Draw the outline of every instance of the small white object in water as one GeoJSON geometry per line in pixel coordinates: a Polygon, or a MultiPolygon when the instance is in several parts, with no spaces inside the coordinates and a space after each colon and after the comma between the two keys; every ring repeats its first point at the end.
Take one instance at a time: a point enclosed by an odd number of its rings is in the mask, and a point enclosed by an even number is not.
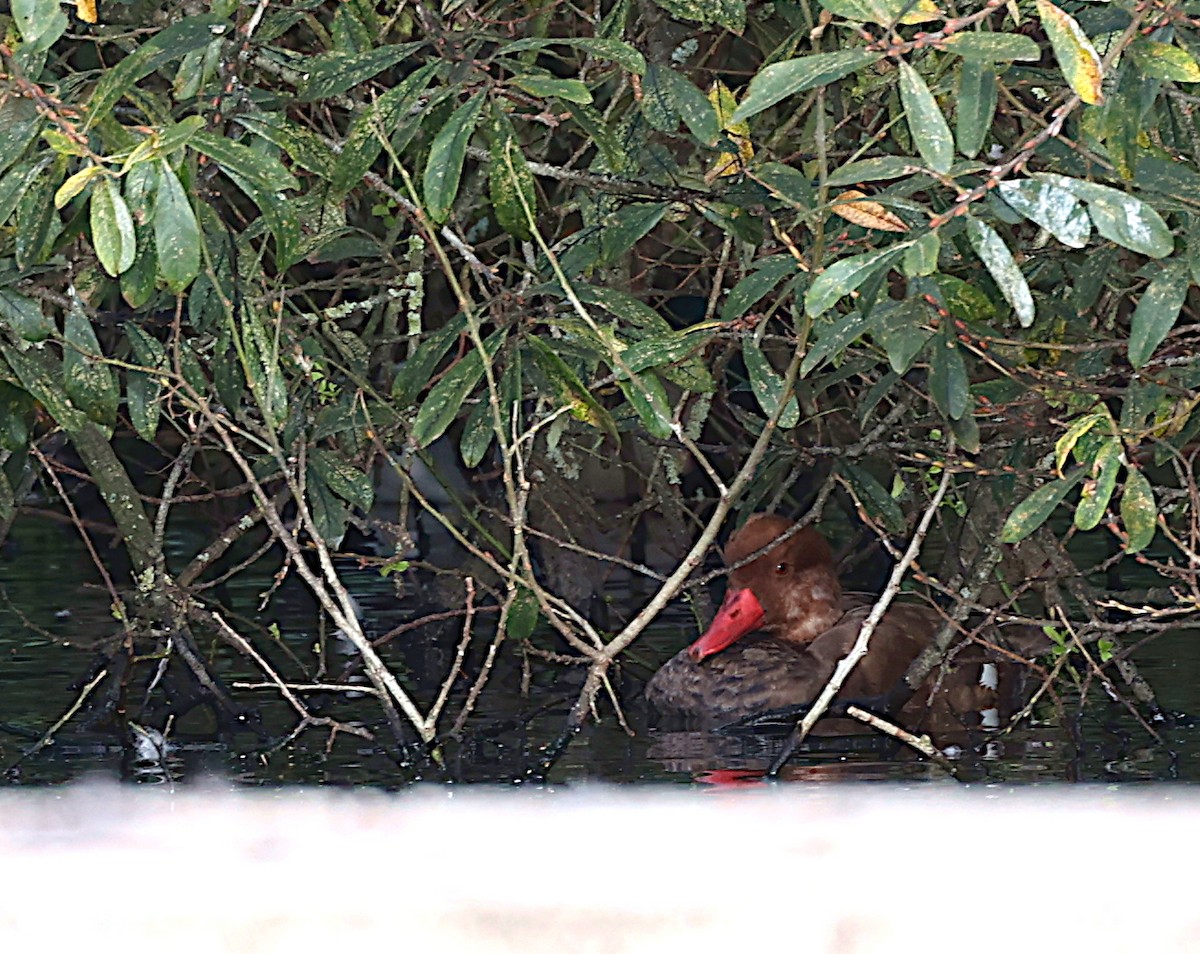
{"type": "Polygon", "coordinates": [[[161,731],[132,722],[129,722],[130,727],[138,762],[155,763],[160,763],[172,746],[161,731]]]}

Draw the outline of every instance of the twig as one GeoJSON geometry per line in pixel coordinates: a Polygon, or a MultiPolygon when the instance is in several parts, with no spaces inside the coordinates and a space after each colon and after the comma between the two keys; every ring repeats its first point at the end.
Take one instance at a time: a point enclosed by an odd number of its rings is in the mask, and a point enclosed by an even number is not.
{"type": "Polygon", "coordinates": [[[452,726],[449,734],[456,738],[460,736],[466,721],[476,705],[479,696],[491,673],[499,646],[507,636],[507,618],[512,605],[519,594],[519,590],[514,588],[509,591],[499,617],[497,629],[489,646],[488,651],[480,671],[470,688],[466,699],[452,726]]]}
{"type": "Polygon", "coordinates": [[[108,669],[103,669],[86,685],[73,703],[60,719],[56,721],[30,750],[25,753],[10,767],[10,771],[27,758],[32,757],[52,742],[54,735],[77,713],[93,690],[108,676],[108,669]]]}
{"type": "Polygon", "coordinates": [[[933,761],[957,779],[958,774],[956,765],[938,749],[926,733],[918,737],[899,726],[856,706],[847,706],[846,714],[883,733],[899,740],[933,761]]]}
{"type": "Polygon", "coordinates": [[[288,738],[295,738],[307,726],[327,726],[373,741],[373,735],[367,730],[357,726],[352,726],[327,717],[317,717],[312,715],[305,704],[296,695],[291,686],[279,676],[261,654],[257,652],[248,640],[230,626],[219,613],[214,611],[210,616],[227,640],[254,661],[302,719],[288,738]]]}
{"type": "Polygon", "coordinates": [[[467,648],[471,639],[475,607],[474,580],[468,575],[465,579],[466,603],[462,634],[458,644],[454,661],[443,682],[436,700],[426,716],[427,725],[434,726],[446,702],[454,682],[461,673],[467,648]]]}

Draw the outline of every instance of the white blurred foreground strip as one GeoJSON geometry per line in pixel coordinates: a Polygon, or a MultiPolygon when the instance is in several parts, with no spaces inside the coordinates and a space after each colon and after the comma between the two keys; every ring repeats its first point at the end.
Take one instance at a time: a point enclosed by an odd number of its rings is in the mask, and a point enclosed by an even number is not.
{"type": "Polygon", "coordinates": [[[1200,950],[1200,915],[1194,873],[1200,853],[1200,799],[1182,787],[1033,789],[792,785],[762,792],[586,788],[563,792],[427,788],[394,795],[291,790],[277,793],[149,790],[95,785],[0,793],[0,951],[304,952],[318,950],[549,952],[798,951],[802,952],[1125,951],[1141,954],[1200,950]]]}

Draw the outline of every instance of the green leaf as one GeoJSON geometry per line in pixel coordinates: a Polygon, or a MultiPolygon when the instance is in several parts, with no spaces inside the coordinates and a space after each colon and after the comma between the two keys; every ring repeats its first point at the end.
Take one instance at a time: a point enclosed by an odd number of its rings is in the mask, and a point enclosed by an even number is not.
{"type": "Polygon", "coordinates": [[[666,91],[669,100],[692,134],[698,140],[707,145],[714,145],[721,133],[721,129],[714,106],[703,93],[683,76],[668,68],[662,68],[657,71],[658,82],[666,91]]]}
{"type": "Polygon", "coordinates": [[[904,274],[908,277],[929,276],[936,272],[938,268],[938,262],[941,246],[941,240],[937,231],[931,231],[918,238],[905,252],[902,266],[904,274]]]}
{"type": "Polygon", "coordinates": [[[195,98],[200,94],[203,84],[213,78],[220,63],[224,45],[220,40],[214,40],[205,47],[188,52],[179,63],[172,85],[172,91],[177,102],[181,103],[195,98]]]}
{"type": "Polygon", "coordinates": [[[63,374],[64,389],[74,406],[80,409],[92,420],[109,428],[115,423],[119,398],[119,392],[111,370],[103,360],[103,353],[89,320],[77,304],[68,309],[64,323],[63,374]]]}
{"type": "Polygon", "coordinates": [[[55,328],[54,322],[44,314],[39,303],[8,288],[0,288],[0,322],[21,339],[34,343],[44,340],[54,332],[55,328]]]}
{"type": "Polygon", "coordinates": [[[832,264],[814,279],[805,296],[805,307],[808,314],[815,317],[830,309],[840,298],[853,292],[876,273],[891,266],[912,243],[903,242],[883,249],[864,253],[846,258],[832,264]]]}
{"type": "Polygon", "coordinates": [[[844,316],[838,316],[832,327],[822,330],[820,337],[812,346],[804,358],[799,371],[801,377],[806,377],[828,359],[840,356],[845,349],[864,334],[875,329],[879,323],[881,316],[873,313],[869,316],[863,316],[856,311],[844,316]]]}
{"type": "MultiPolygon", "coordinates": [[[[30,394],[23,389],[5,381],[0,381],[0,450],[20,453],[26,449],[35,419],[36,404],[30,394]]],[[[0,475],[5,471],[0,468],[0,475]]]]}
{"type": "Polygon", "coordinates": [[[529,590],[520,586],[505,617],[505,626],[508,638],[523,641],[529,639],[535,629],[540,616],[539,606],[535,597],[529,590]]]}
{"type": "MultiPolygon", "coordinates": [[[[146,156],[152,154],[159,158],[167,158],[179,149],[190,143],[198,132],[204,128],[205,120],[203,116],[193,115],[184,118],[177,123],[168,123],[154,134],[143,141],[147,146],[146,156]]],[[[238,122],[250,128],[254,120],[248,117],[237,116],[238,122]]],[[[127,159],[123,165],[123,171],[127,171],[134,164],[127,159]]]]}
{"type": "Polygon", "coordinates": [[[1102,86],[1102,65],[1099,56],[1088,38],[1079,26],[1076,20],[1048,0],[1036,0],[1037,11],[1063,73],[1069,84],[1085,103],[1096,106],[1104,101],[1102,86]]]}
{"type": "MultiPolygon", "coordinates": [[[[709,322],[695,325],[684,331],[668,331],[664,334],[643,338],[628,347],[621,355],[624,366],[634,373],[653,368],[666,374],[670,366],[687,359],[708,343],[717,327],[716,323],[709,322]]],[[[693,386],[692,390],[711,390],[711,388],[700,388],[693,386]]]]}
{"type": "Polygon", "coordinates": [[[246,400],[247,382],[244,368],[235,346],[232,328],[229,323],[225,323],[218,337],[212,362],[214,386],[218,397],[229,413],[238,414],[246,400]]]}
{"type": "Polygon", "coordinates": [[[912,301],[905,301],[881,315],[875,337],[886,353],[891,367],[896,374],[906,374],[916,357],[925,347],[933,333],[923,324],[921,306],[912,301]]]}
{"type": "Polygon", "coordinates": [[[1085,480],[1075,514],[1074,521],[1077,528],[1083,531],[1090,531],[1097,526],[1107,510],[1108,504],[1115,489],[1117,476],[1120,467],[1121,445],[1119,441],[1110,438],[1101,447],[1092,465],[1092,476],[1085,480]]]}
{"type": "Polygon", "coordinates": [[[496,51],[496,56],[506,56],[528,50],[539,50],[554,45],[563,45],[575,48],[601,59],[606,59],[617,63],[630,72],[640,75],[646,73],[646,63],[644,57],[634,47],[620,40],[597,37],[558,37],[554,38],[525,38],[502,46],[496,51]]]}
{"type": "Polygon", "coordinates": [[[893,179],[907,176],[920,171],[920,167],[910,158],[898,156],[883,156],[848,163],[838,168],[827,178],[826,183],[829,187],[849,185],[865,182],[893,179]]]}
{"type": "Polygon", "coordinates": [[[554,97],[567,102],[589,104],[593,102],[593,96],[587,85],[580,80],[572,79],[562,79],[551,76],[532,74],[514,76],[509,82],[536,97],[545,98],[554,97]]]}
{"type": "Polygon", "coordinates": [[[400,62],[425,45],[423,41],[402,44],[381,46],[361,52],[330,52],[301,62],[306,78],[299,91],[298,99],[302,102],[309,102],[337,95],[346,91],[400,62]]]}
{"type": "MultiPolygon", "coordinates": [[[[150,371],[130,369],[127,373],[127,407],[133,427],[144,440],[153,443],[157,433],[157,427],[161,409],[162,375],[150,371]]],[[[130,322],[124,326],[137,363],[146,368],[161,369],[166,368],[166,355],[163,346],[134,323],[130,322]]]]}
{"type": "MultiPolygon", "coordinates": [[[[135,258],[132,266],[120,275],[121,295],[128,305],[136,311],[148,303],[155,293],[158,265],[154,234],[150,225],[142,227],[135,226],[136,242],[135,258]]],[[[147,213],[146,222],[151,217],[147,213]]]]}
{"type": "Polygon", "coordinates": [[[232,28],[224,16],[207,14],[196,16],[187,16],[161,31],[113,67],[102,72],[88,103],[90,122],[94,123],[110,116],[113,106],[145,76],[172,61],[181,58],[190,51],[207,46],[215,38],[225,35],[232,28]]]}
{"type": "Polygon", "coordinates": [[[192,135],[191,145],[197,150],[213,159],[222,170],[252,184],[262,192],[272,194],[299,188],[299,182],[277,158],[259,152],[233,140],[206,131],[197,132],[192,135]]]}
{"type": "Polygon", "coordinates": [[[1109,419],[1105,412],[1095,411],[1077,419],[1072,423],[1055,444],[1055,469],[1061,473],[1063,467],[1069,455],[1080,439],[1098,424],[1109,419]]]}
{"type": "Polygon", "coordinates": [[[280,201],[278,194],[262,191],[256,183],[242,178],[230,169],[226,168],[225,172],[233,183],[257,206],[264,222],[270,230],[275,240],[277,268],[286,269],[295,263],[303,253],[300,243],[300,226],[296,214],[296,202],[280,201]]]}
{"type": "MultiPolygon", "coordinates": [[[[632,295],[612,287],[591,285],[579,285],[574,289],[579,300],[586,304],[595,304],[607,311],[626,325],[650,328],[655,333],[669,329],[669,324],[652,308],[632,295]]],[[[560,295],[562,290],[556,285],[551,287],[560,295]]]]}
{"type": "Polygon", "coordinates": [[[165,161],[158,161],[159,179],[154,200],[154,221],[155,243],[160,275],[173,293],[180,293],[194,280],[199,271],[201,255],[199,227],[192,207],[173,168],[165,161]]]}
{"type": "Polygon", "coordinates": [[[1128,535],[1128,540],[1125,547],[1126,552],[1131,553],[1137,552],[1148,546],[1153,539],[1157,529],[1157,508],[1152,488],[1148,480],[1140,470],[1131,468],[1126,476],[1120,507],[1121,518],[1128,535]]]}
{"type": "Polygon", "coordinates": [[[721,320],[727,322],[742,317],[754,305],[786,278],[799,274],[799,266],[790,254],[778,254],[759,261],[755,270],[741,279],[729,293],[722,306],[720,314],[721,320]]]}
{"type": "Polygon", "coordinates": [[[422,342],[398,371],[392,385],[391,395],[400,409],[412,403],[420,392],[432,379],[434,371],[451,347],[465,331],[465,317],[460,313],[438,330],[433,332],[422,342]]]}
{"type": "Polygon", "coordinates": [[[0,225],[6,223],[18,206],[21,199],[32,184],[51,162],[48,158],[36,163],[24,163],[13,167],[0,180],[0,225]]]}
{"type": "Polygon", "coordinates": [[[61,226],[52,202],[53,184],[61,173],[64,160],[58,160],[51,171],[38,176],[19,197],[17,204],[14,256],[18,269],[24,269],[41,261],[48,253],[53,236],[60,232],[61,226]]]}
{"type": "Polygon", "coordinates": [[[655,437],[663,440],[671,438],[674,434],[669,401],[664,387],[659,377],[650,370],[637,375],[634,379],[620,379],[618,383],[626,398],[650,434],[655,437]]]}
{"type": "Polygon", "coordinates": [[[941,48],[960,56],[986,62],[1009,61],[1038,61],[1041,57],[1041,49],[1033,39],[1020,34],[971,31],[952,34],[939,44],[941,48]]]}
{"type": "Polygon", "coordinates": [[[654,0],[657,4],[669,13],[673,18],[695,21],[704,24],[716,24],[724,27],[739,35],[744,31],[746,16],[746,0],[654,0]]]}
{"type": "Polygon", "coordinates": [[[66,30],[68,23],[58,0],[12,0],[10,7],[15,22],[25,43],[30,51],[43,52],[49,49],[66,30]]]}
{"type": "Polygon", "coordinates": [[[1019,179],[1000,182],[998,189],[1000,196],[1015,210],[1051,233],[1062,243],[1072,248],[1085,248],[1091,233],[1091,222],[1076,196],[1069,191],[1046,181],[1035,179],[1019,179]]]}
{"type": "Polygon", "coordinates": [[[536,216],[537,198],[535,183],[526,158],[516,139],[514,131],[508,119],[501,114],[496,116],[492,128],[488,174],[490,196],[498,224],[508,233],[524,241],[532,240],[530,216],[536,216]]]}
{"type": "Polygon", "coordinates": [[[30,100],[13,96],[0,104],[0,173],[18,160],[38,134],[42,126],[42,118],[30,100]]]}
{"type": "Polygon", "coordinates": [[[606,263],[614,261],[624,254],[638,241],[647,234],[659,223],[669,207],[669,203],[636,203],[624,206],[612,214],[605,217],[602,223],[600,238],[602,261],[606,263]]]}
{"type": "Polygon", "coordinates": [[[937,274],[934,279],[945,307],[953,314],[969,321],[992,321],[997,315],[997,308],[986,294],[974,285],[953,276],[937,274]]]}
{"type": "Polygon", "coordinates": [[[749,376],[752,391],[765,416],[773,415],[782,401],[787,400],[778,419],[778,426],[785,429],[795,427],[799,420],[799,408],[797,400],[793,393],[784,394],[784,379],[772,366],[757,343],[747,338],[743,343],[742,352],[749,376]]]}
{"type": "Polygon", "coordinates": [[[320,448],[313,448],[310,452],[309,460],[313,467],[332,492],[364,513],[370,510],[374,499],[374,490],[371,477],[330,451],[320,448]]]}
{"type": "Polygon", "coordinates": [[[652,128],[662,132],[673,133],[677,130],[680,119],[678,111],[661,78],[670,71],[668,67],[661,67],[655,64],[649,64],[646,74],[643,80],[640,107],[642,115],[652,128]]]}
{"type": "Polygon", "coordinates": [[[1144,366],[1175,324],[1184,303],[1191,280],[1186,261],[1173,261],[1159,271],[1139,300],[1132,317],[1128,348],[1130,362],[1136,369],[1144,366]]]}
{"type": "Polygon", "coordinates": [[[842,463],[837,466],[838,471],[843,474],[857,499],[868,515],[883,525],[886,530],[894,534],[903,533],[907,527],[903,512],[897,502],[873,474],[865,468],[850,464],[842,463]]]}
{"type": "MultiPolygon", "coordinates": [[[[489,394],[483,394],[466,421],[459,444],[460,455],[467,468],[475,468],[481,463],[496,435],[495,418],[489,394]]],[[[513,351],[513,359],[505,368],[498,384],[498,404],[501,420],[507,422],[512,421],[515,407],[520,399],[521,360],[519,352],[513,351]]]]}
{"type": "Polygon", "coordinates": [[[760,183],[770,191],[773,197],[801,211],[810,212],[815,208],[815,193],[812,180],[801,171],[777,162],[768,162],[757,168],[757,177],[760,183]]]}
{"type": "Polygon", "coordinates": [[[969,409],[960,419],[950,421],[951,427],[960,448],[965,452],[974,454],[979,452],[981,446],[980,435],[978,424],[973,413],[969,409]]]}
{"type": "Polygon", "coordinates": [[[889,27],[902,23],[907,25],[923,22],[936,18],[938,11],[932,0],[820,0],[822,6],[834,15],[851,21],[870,22],[889,27]]]}
{"type": "Polygon", "coordinates": [[[810,55],[773,64],[764,68],[751,81],[746,96],[730,118],[729,123],[741,122],[796,93],[834,82],[881,58],[881,54],[864,49],[849,49],[810,55]]]}
{"type": "Polygon", "coordinates": [[[113,178],[104,175],[96,184],[92,192],[90,207],[90,221],[93,243],[99,260],[106,273],[115,277],[132,267],[136,252],[137,243],[132,216],[113,178]]]}
{"type": "Polygon", "coordinates": [[[995,70],[990,62],[971,58],[963,61],[959,74],[958,99],[956,109],[956,139],[959,151],[965,156],[974,158],[981,150],[991,129],[998,98],[998,91],[995,70]]]}
{"type": "Polygon", "coordinates": [[[413,108],[442,64],[436,61],[419,68],[358,113],[352,123],[341,152],[336,159],[332,179],[333,187],[340,195],[355,188],[370,168],[382,150],[384,142],[404,116],[413,108]]]}
{"type": "Polygon", "coordinates": [[[573,118],[590,140],[594,142],[599,150],[603,159],[602,167],[594,167],[594,171],[620,173],[628,167],[630,162],[624,143],[607,124],[603,116],[593,108],[584,104],[568,104],[567,108],[573,118]]]}
{"type": "Polygon", "coordinates": [[[902,59],[899,63],[901,101],[905,112],[913,140],[920,154],[929,167],[943,175],[949,172],[953,159],[953,139],[948,125],[934,97],[920,74],[902,59]]]}
{"type": "Polygon", "coordinates": [[[243,307],[239,331],[245,356],[243,369],[250,392],[265,422],[272,432],[279,432],[289,412],[287,390],[283,373],[280,367],[276,339],[269,331],[258,309],[253,307],[243,307]]]}
{"type": "MultiPolygon", "coordinates": [[[[697,355],[684,357],[703,345],[696,336],[709,334],[716,330],[714,323],[701,323],[677,333],[673,332],[664,318],[643,302],[612,287],[581,285],[575,287],[576,295],[582,303],[599,305],[619,320],[622,335],[634,339],[635,343],[622,352],[615,348],[611,336],[597,342],[606,359],[614,364],[619,363],[634,372],[653,367],[674,384],[694,391],[711,392],[715,386],[702,358],[697,355]]],[[[556,286],[546,286],[546,291],[561,295],[561,290],[556,286]]]]}
{"type": "Polygon", "coordinates": [[[485,93],[480,92],[456,109],[433,140],[425,169],[423,182],[426,210],[433,221],[441,225],[448,217],[458,192],[468,143],[485,100],[485,93]]]}
{"type": "Polygon", "coordinates": [[[1134,61],[1142,72],[1148,76],[1169,81],[1194,83],[1200,81],[1200,65],[1189,52],[1179,47],[1138,37],[1129,50],[1134,61]]]}
{"type": "Polygon", "coordinates": [[[324,480],[314,463],[310,461],[306,469],[305,495],[316,535],[331,547],[338,547],[344,534],[348,519],[347,511],[338,500],[324,480]]]}
{"type": "MultiPolygon", "coordinates": [[[[467,398],[474,390],[484,374],[483,360],[478,350],[472,349],[438,381],[421,404],[413,425],[412,438],[418,447],[425,448],[441,435],[457,416],[467,398]]],[[[500,329],[489,336],[484,343],[489,359],[494,357],[506,337],[507,329],[500,329]]]]}
{"type": "Polygon", "coordinates": [[[1026,538],[1041,526],[1055,509],[1082,478],[1084,471],[1080,468],[1070,475],[1047,483],[1035,490],[1014,508],[1001,531],[1000,540],[1004,543],[1016,543],[1026,538]]]}
{"type": "Polygon", "coordinates": [[[1004,242],[991,226],[971,216],[967,216],[967,236],[974,250],[983,262],[1005,298],[1012,305],[1022,327],[1029,327],[1035,319],[1035,307],[1027,282],[1004,242]]]}
{"type": "Polygon", "coordinates": [[[967,412],[969,401],[969,381],[962,353],[957,340],[947,326],[933,343],[930,352],[930,370],[928,384],[931,396],[941,411],[951,420],[958,420],[967,412]]]}
{"type": "Polygon", "coordinates": [[[73,407],[64,390],[59,374],[61,367],[57,360],[31,349],[29,353],[23,353],[10,346],[0,344],[0,350],[8,364],[17,377],[22,387],[42,405],[53,420],[69,433],[77,432],[87,424],[86,416],[73,407]]]}
{"type": "Polygon", "coordinates": [[[538,337],[528,337],[525,342],[530,348],[537,368],[546,376],[555,392],[555,398],[561,406],[568,407],[573,417],[605,432],[615,443],[619,442],[617,428],[610,414],[595,398],[590,390],[582,383],[574,372],[551,347],[538,337]]]}

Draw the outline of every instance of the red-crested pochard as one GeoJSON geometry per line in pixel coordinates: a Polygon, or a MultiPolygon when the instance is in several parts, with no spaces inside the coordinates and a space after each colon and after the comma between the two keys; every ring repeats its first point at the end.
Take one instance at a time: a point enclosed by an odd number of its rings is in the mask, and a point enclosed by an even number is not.
{"type": "MultiPolygon", "coordinates": [[[[734,566],[723,603],[708,630],[694,643],[667,661],[646,686],[646,697],[663,718],[696,726],[714,727],[812,703],[855,641],[874,600],[856,595],[844,598],[828,543],[816,530],[806,527],[742,567],[737,565],[791,529],[791,520],[759,513],[732,535],[724,552],[727,564],[734,566]]],[[[894,602],[871,637],[870,647],[846,681],[834,704],[856,703],[875,711],[883,698],[900,699],[894,719],[908,729],[995,728],[1019,706],[1025,666],[977,645],[964,646],[942,669],[936,669],[919,691],[896,696],[909,664],[930,644],[943,618],[931,607],[894,602]]]]}

